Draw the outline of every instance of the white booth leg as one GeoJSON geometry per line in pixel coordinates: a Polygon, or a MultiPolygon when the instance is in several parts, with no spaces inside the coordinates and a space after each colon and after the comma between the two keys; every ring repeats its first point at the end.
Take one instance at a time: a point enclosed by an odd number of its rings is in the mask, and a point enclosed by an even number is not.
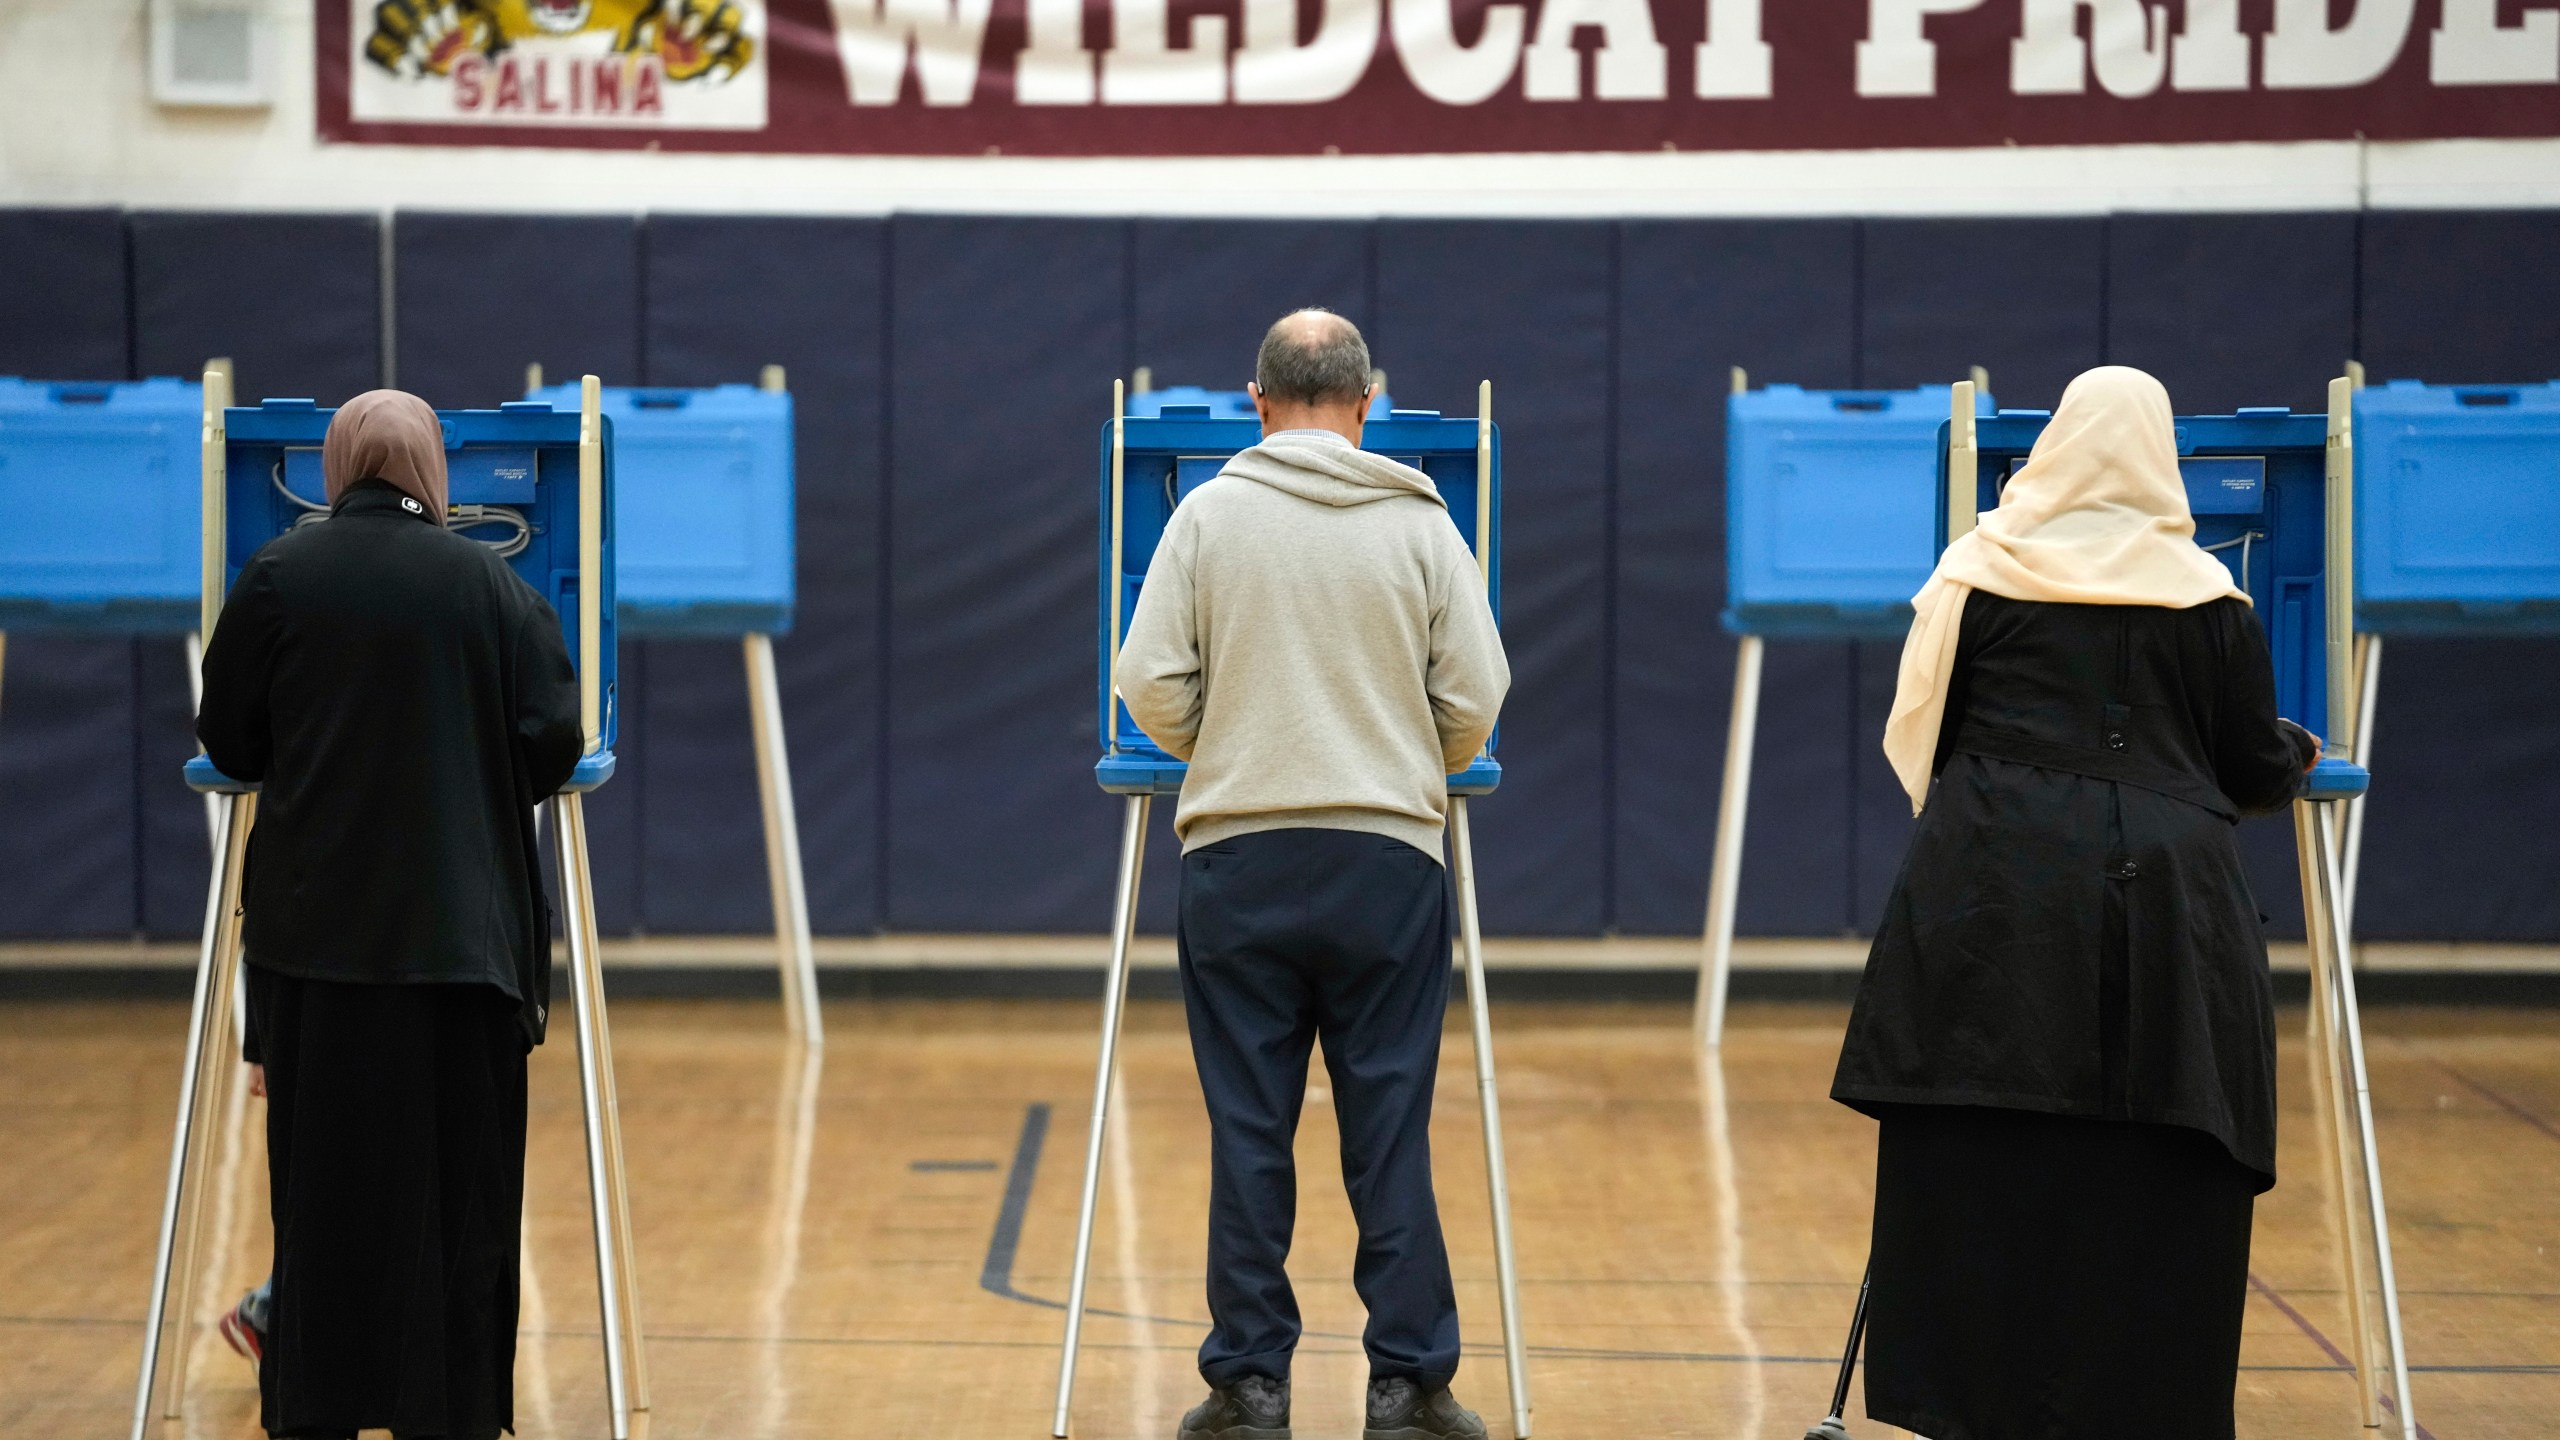
{"type": "MultiPolygon", "coordinates": [[[[2367,633],[2357,636],[2357,713],[2350,758],[2354,764],[2369,771],[2383,645],[2381,635],[2367,633]]],[[[2346,802],[2346,822],[2340,894],[2340,925],[2351,947],[2354,930],[2362,852],[2366,795],[2359,794],[2346,802]]]]}
{"type": "MultiPolygon", "coordinates": [[[[596,1013],[595,1038],[603,1100],[602,1112],[608,1179],[607,1198],[618,1244],[618,1273],[622,1291],[626,1362],[632,1381],[632,1409],[645,1412],[651,1409],[649,1372],[638,1283],[637,1253],[632,1231],[629,1186],[619,1111],[618,1074],[601,968],[601,949],[591,872],[583,867],[585,899],[580,911],[585,921],[588,989],[596,1013]]],[[[581,800],[574,819],[582,861],[590,853],[581,800]]]]}
{"type": "Polygon", "coordinates": [[[777,677],[770,635],[749,633],[743,641],[773,908],[780,961],[780,984],[788,1026],[807,1044],[824,1043],[808,907],[777,677]]]}
{"type": "Polygon", "coordinates": [[[2357,1201],[2359,1168],[2355,1154],[2355,1134],[2345,1076],[2346,1067],[2334,967],[2327,953],[2333,930],[2324,912],[2328,894],[2321,882],[2320,840],[2310,801],[2297,801],[2294,807],[2299,883],[2303,899],[2310,993],[2306,1028],[2315,1117],[2332,1195],[2340,1286],[2347,1306],[2349,1338],[2359,1391],[2359,1422],[2368,1429],[2380,1425],[2379,1405],[2367,1380],[2374,1372],[2378,1352],[2373,1345],[2368,1306],[2371,1288],[2362,1211],[2357,1201]]]}
{"type": "Polygon", "coordinates": [[[1498,1284],[1515,1440],[1527,1440],[1533,1433],[1503,1140],[1495,1070],[1467,799],[1454,795],[1449,802],[1452,860],[1471,1015],[1473,1047],[1485,1149],[1490,1205],[1494,1228],[1498,1284]]]}
{"type": "Polygon", "coordinates": [[[1100,1174],[1118,1042],[1125,1004],[1130,957],[1152,797],[1145,795],[1127,796],[1098,1061],[1094,1088],[1052,1434],[1059,1440],[1069,1436],[1072,1398],[1081,1337],[1100,1174]]]}
{"type": "MultiPolygon", "coordinates": [[[[160,1381],[164,1333],[172,1325],[166,1312],[183,1203],[197,1156],[195,1140],[205,1107],[200,1093],[208,1052],[217,1048],[214,1035],[221,1015],[216,977],[233,950],[232,929],[238,906],[245,844],[253,796],[231,796],[221,815],[217,861],[209,887],[181,1086],[176,1116],[131,1428],[131,1440],[144,1440],[152,1421],[155,1385],[160,1381]]],[[[169,1343],[174,1347],[188,1343],[186,1317],[179,1316],[169,1343]]]]}
{"type": "Polygon", "coordinates": [[[1739,640],[1728,738],[1708,894],[1704,961],[1696,1005],[1698,1039],[1709,1048],[1720,1046],[1726,1013],[1750,781],[1755,746],[1764,641],[1748,634],[1739,640]]]}
{"type": "Polygon", "coordinates": [[[610,1430],[613,1440],[629,1440],[629,1412],[624,1361],[622,1269],[604,1127],[605,1083],[603,1078],[601,988],[592,966],[589,867],[580,796],[568,793],[552,799],[564,930],[571,953],[568,969],[577,1047],[610,1430]]]}
{"type": "MultiPolygon", "coordinates": [[[[2410,1384],[2405,1339],[2360,1016],[2355,975],[2350,959],[2341,887],[2337,807],[2333,804],[2315,809],[2312,819],[2323,899],[2330,930],[2326,947],[2334,978],[2338,1020],[2349,1065],[2344,1078],[2351,1089],[2358,1150],[2361,1156],[2362,1198],[2380,1290],[2379,1300],[2399,1432],[2413,1440],[2418,1433],[2410,1384]]],[[[2366,1390],[2372,1390],[2372,1376],[2366,1376],[2366,1390]]]]}
{"type": "Polygon", "coordinates": [[[163,1385],[164,1417],[175,1420],[181,1415],[193,1351],[194,1319],[206,1263],[205,1233],[208,1223],[210,1178],[223,1138],[213,1119],[225,1109],[228,1089],[239,1080],[238,1044],[246,1024],[233,1020],[245,1003],[240,978],[241,916],[237,903],[225,929],[225,947],[215,960],[210,1017],[195,1094],[196,1111],[192,1126],[198,1138],[190,1146],[181,1219],[181,1237],[174,1274],[173,1341],[167,1352],[167,1374],[163,1385]]]}
{"type": "Polygon", "coordinates": [[[2383,1403],[2391,1404],[2400,1435],[2413,1438],[2417,1433],[2409,1387],[2406,1352],[2352,965],[2348,964],[2340,892],[2338,825],[2333,802],[2302,802],[2295,805],[2312,973],[2316,1078],[2327,1102],[2321,1108],[2329,1135],[2339,1235],[2347,1253],[2345,1269],[2361,1422],[2370,1429],[2381,1426],[2383,1403]],[[2390,1389],[2385,1397],[2379,1372],[2387,1355],[2390,1389]]]}

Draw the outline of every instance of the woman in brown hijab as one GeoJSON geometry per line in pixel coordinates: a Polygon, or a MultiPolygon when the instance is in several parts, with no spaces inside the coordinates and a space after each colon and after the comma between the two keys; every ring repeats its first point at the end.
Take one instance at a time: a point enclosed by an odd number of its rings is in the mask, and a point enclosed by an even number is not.
{"type": "Polygon", "coordinates": [[[251,1060],[265,1065],[276,1273],[261,1368],[262,1423],[273,1436],[334,1438],[381,1427],[400,1437],[488,1440],[511,1426],[527,1057],[547,1020],[550,924],[534,848],[533,808],[568,779],[582,747],[577,686],[557,614],[489,548],[448,529],[444,443],[436,414],[414,395],[378,389],[337,411],[322,449],[330,517],[269,542],[243,568],[206,651],[198,734],[217,768],[262,786],[244,896],[251,1060]]]}

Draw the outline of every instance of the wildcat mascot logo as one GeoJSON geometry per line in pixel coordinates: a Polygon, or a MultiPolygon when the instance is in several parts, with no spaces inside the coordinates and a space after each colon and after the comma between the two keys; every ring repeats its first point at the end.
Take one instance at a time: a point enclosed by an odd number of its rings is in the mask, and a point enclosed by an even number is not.
{"type": "Polygon", "coordinates": [[[581,127],[606,126],[694,129],[760,129],[767,123],[762,0],[352,0],[356,49],[350,100],[354,120],[581,127]]]}

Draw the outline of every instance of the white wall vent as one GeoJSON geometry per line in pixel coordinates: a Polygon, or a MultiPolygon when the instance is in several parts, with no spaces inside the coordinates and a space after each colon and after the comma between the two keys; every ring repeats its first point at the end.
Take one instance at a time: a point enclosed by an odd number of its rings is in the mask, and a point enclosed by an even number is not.
{"type": "Polygon", "coordinates": [[[157,104],[257,108],[272,104],[272,22],[261,0],[150,0],[150,58],[152,95],[157,104]]]}

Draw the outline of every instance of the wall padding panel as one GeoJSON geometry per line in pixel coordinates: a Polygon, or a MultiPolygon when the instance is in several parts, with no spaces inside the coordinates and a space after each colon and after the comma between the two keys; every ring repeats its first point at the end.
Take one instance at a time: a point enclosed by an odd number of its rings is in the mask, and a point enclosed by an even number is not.
{"type": "MultiPolygon", "coordinates": [[[[1240,389],[1251,379],[1262,334],[1281,315],[1309,305],[1331,309],[1367,329],[1373,320],[1373,225],[1364,222],[1138,220],[1133,225],[1131,276],[1133,354],[1159,387],[1194,384],[1216,389],[1240,389]]],[[[1159,804],[1151,830],[1139,925],[1148,932],[1169,933],[1175,928],[1179,847],[1172,829],[1174,805],[1159,804]]]]}
{"type": "MultiPolygon", "coordinates": [[[[1622,226],[1617,360],[1616,720],[1613,927],[1635,934],[1692,933],[1702,928],[1737,641],[1717,620],[1725,602],[1725,409],[1731,368],[1742,365],[1754,382],[1843,387],[1854,375],[1857,226],[1852,221],[1634,221],[1622,226]]],[[[1844,923],[1841,886],[1828,880],[1846,873],[1843,691],[1836,647],[1775,646],[1767,654],[1739,927],[1747,934],[1831,934],[1844,923]]]]}
{"type": "Polygon", "coordinates": [[[1617,251],[1614,225],[1563,222],[1388,221],[1378,231],[1377,321],[1371,332],[1373,357],[1387,371],[1400,405],[1475,415],[1478,381],[1490,377],[1504,446],[1504,635],[1513,677],[1501,724],[1502,789],[1473,809],[1486,927],[1510,933],[1590,934],[1604,927],[1609,889],[1609,561],[1617,251]]]}
{"type": "MultiPolygon", "coordinates": [[[[825,933],[863,933],[879,925],[882,508],[885,429],[883,322],[886,222],[854,219],[656,217],[647,222],[645,251],[646,381],[660,386],[755,382],[764,363],[783,364],[794,399],[798,602],[794,629],[775,643],[813,925],[825,933]]],[[[654,642],[645,784],[657,821],[643,841],[643,917],[651,930],[741,932],[772,925],[741,648],[736,641],[654,642]]]]}
{"type": "MultiPolygon", "coordinates": [[[[2375,781],[2367,817],[2357,925],[2370,938],[2445,938],[2549,942],[2560,938],[2560,884],[2554,884],[2552,817],[2560,790],[2560,638],[2395,640],[2386,647],[2373,752],[2375,781]]],[[[2374,212],[2363,217],[2361,355],[2375,380],[2406,376],[2440,383],[2541,381],[2560,377],[2560,276],[2550,258],[2560,251],[2560,211],[2453,213],[2374,212]]]]}
{"type": "MultiPolygon", "coordinates": [[[[2327,379],[2340,372],[2355,343],[2356,216],[2344,213],[2267,215],[2127,215],[2108,222],[2106,360],[2147,369],[2167,385],[2179,413],[2225,413],[2242,406],[2287,405],[2314,412],[2325,409],[2327,379]]],[[[2290,814],[2244,820],[2237,836],[2258,904],[2278,937],[2299,938],[2302,932],[2298,865],[2290,814]]]]}
{"type": "MultiPolygon", "coordinates": [[[[244,214],[145,212],[131,216],[134,351],[139,374],[197,376],[210,357],[232,359],[237,400],[251,405],[267,397],[307,397],[331,406],[378,384],[381,353],[380,235],[377,217],[358,214],[244,214]]],[[[179,782],[178,769],[194,752],[192,695],[179,642],[156,638],[143,642],[134,675],[138,705],[135,750],[144,929],[165,936],[193,935],[200,927],[211,861],[203,802],[179,782]]]]}
{"type": "MultiPolygon", "coordinates": [[[[1987,367],[1994,395],[2008,407],[2050,407],[2073,375],[2102,361],[2106,310],[2106,221],[2095,219],[1866,221],[1860,298],[1862,340],[1859,384],[1895,388],[1964,379],[1970,366],[1987,367]]],[[[1888,642],[1858,645],[1852,741],[1852,926],[1865,931],[1875,922],[1912,831],[1910,803],[1880,751],[1883,724],[1892,699],[1893,646],[1888,642]]]]}
{"type": "MultiPolygon", "coordinates": [[[[641,380],[638,223],[630,218],[403,213],[393,219],[397,385],[441,408],[490,406],[522,396],[527,362],[539,361],[554,382],[596,372],[606,384],[632,384],[641,380]]],[[[586,801],[600,929],[619,934],[640,927],[640,841],[647,818],[650,646],[624,641],[619,651],[617,776],[586,801]]]]}
{"type": "Polygon", "coordinates": [[[1072,219],[898,217],[890,228],[890,439],[886,923],[895,930],[1096,931],[1108,926],[1120,803],[1096,790],[1096,439],[1110,414],[1111,381],[1131,366],[1128,320],[1129,225],[1072,219]]]}
{"type": "Polygon", "coordinates": [[[129,374],[128,245],[124,215],[105,209],[0,210],[0,374],[36,379],[125,379],[129,374]]]}
{"type": "MultiPolygon", "coordinates": [[[[11,634],[0,679],[0,877],[0,935],[38,937],[124,934],[137,927],[139,886],[133,716],[136,643],[116,636],[11,634]]],[[[123,379],[128,377],[127,241],[122,214],[95,210],[0,210],[0,374],[43,379],[123,379]]]]}

